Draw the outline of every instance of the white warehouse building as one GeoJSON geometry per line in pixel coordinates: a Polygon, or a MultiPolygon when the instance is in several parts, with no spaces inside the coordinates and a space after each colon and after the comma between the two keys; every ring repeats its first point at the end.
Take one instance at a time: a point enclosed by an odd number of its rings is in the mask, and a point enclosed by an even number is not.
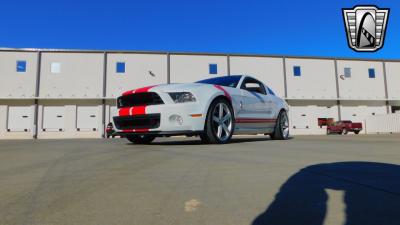
{"type": "Polygon", "coordinates": [[[319,126],[318,119],[348,120],[365,123],[365,119],[369,116],[395,113],[400,110],[400,61],[339,58],[321,58],[286,56],[188,53],[112,51],[49,50],[43,49],[0,49],[0,139],[23,138],[59,138],[104,137],[104,128],[117,113],[115,100],[123,91],[153,84],[191,82],[211,77],[244,74],[256,77],[272,88],[277,95],[287,100],[290,106],[290,122],[291,134],[326,134],[326,128],[319,126]]]}

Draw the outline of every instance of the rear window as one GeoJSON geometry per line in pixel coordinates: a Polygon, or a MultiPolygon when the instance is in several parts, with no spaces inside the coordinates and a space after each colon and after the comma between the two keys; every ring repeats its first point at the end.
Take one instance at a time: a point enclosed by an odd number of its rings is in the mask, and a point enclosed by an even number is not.
{"type": "Polygon", "coordinates": [[[212,78],[208,79],[195,82],[197,83],[212,84],[229,87],[236,88],[242,76],[225,76],[223,77],[212,78]]]}

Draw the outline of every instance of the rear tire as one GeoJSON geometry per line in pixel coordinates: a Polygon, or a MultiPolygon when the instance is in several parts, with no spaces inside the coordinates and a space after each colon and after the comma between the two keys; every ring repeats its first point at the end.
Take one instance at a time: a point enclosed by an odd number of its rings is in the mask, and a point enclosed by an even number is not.
{"type": "Polygon", "coordinates": [[[152,142],[155,138],[155,136],[151,135],[128,135],[126,138],[131,142],[135,144],[148,144],[152,142]]]}
{"type": "Polygon", "coordinates": [[[347,135],[348,133],[347,129],[343,129],[342,131],[342,135],[347,135]]]}
{"type": "Polygon", "coordinates": [[[208,110],[206,119],[205,124],[204,133],[200,135],[201,140],[205,143],[216,144],[224,144],[230,141],[233,134],[234,128],[234,115],[233,110],[230,104],[226,99],[222,98],[218,98],[212,102],[208,110]]]}
{"type": "Polygon", "coordinates": [[[278,116],[277,121],[275,128],[274,133],[271,134],[271,138],[275,140],[287,140],[289,137],[289,120],[287,114],[285,110],[281,110],[278,116]]]}
{"type": "Polygon", "coordinates": [[[359,131],[354,131],[355,134],[359,134],[361,132],[359,131]]]}
{"type": "Polygon", "coordinates": [[[327,128],[326,134],[329,135],[331,134],[330,130],[328,129],[327,128]]]}

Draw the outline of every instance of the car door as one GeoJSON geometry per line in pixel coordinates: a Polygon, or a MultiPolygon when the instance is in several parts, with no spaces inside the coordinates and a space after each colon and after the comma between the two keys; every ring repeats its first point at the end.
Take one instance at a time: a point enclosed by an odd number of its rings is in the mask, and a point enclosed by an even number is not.
{"type": "Polygon", "coordinates": [[[253,78],[246,78],[242,83],[240,88],[242,97],[240,117],[236,119],[236,125],[240,130],[245,131],[258,131],[262,130],[264,132],[274,126],[272,123],[272,101],[271,96],[268,95],[263,84],[257,80],[253,78]]]}

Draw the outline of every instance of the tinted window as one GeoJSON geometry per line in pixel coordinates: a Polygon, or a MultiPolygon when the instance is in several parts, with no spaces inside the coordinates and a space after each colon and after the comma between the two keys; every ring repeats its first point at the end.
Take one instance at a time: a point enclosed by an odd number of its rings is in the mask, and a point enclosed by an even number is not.
{"type": "Polygon", "coordinates": [[[225,77],[220,77],[214,78],[198,81],[196,83],[212,84],[235,88],[238,84],[241,78],[241,76],[223,76],[225,77]]]}
{"type": "Polygon", "coordinates": [[[250,92],[254,92],[266,95],[266,92],[263,84],[256,80],[252,78],[246,78],[242,84],[241,89],[242,89],[246,90],[250,92]]]}

